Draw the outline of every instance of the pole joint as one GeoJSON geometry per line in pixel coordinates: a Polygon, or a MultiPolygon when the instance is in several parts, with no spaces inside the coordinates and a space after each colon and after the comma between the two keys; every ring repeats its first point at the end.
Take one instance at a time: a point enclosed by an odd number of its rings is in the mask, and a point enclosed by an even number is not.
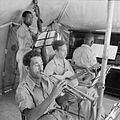
{"type": "Polygon", "coordinates": [[[105,85],[103,83],[99,82],[98,85],[98,89],[105,89],[105,85]]]}

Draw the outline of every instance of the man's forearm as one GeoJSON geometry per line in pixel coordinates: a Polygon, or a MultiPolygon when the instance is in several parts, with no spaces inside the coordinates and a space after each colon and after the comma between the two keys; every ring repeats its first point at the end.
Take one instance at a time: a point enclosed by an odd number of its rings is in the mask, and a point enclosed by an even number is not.
{"type": "Polygon", "coordinates": [[[32,109],[32,111],[31,109],[27,115],[28,120],[36,120],[42,116],[52,102],[55,98],[54,97],[51,93],[42,103],[35,108],[32,109]]]}
{"type": "Polygon", "coordinates": [[[56,80],[63,80],[64,78],[64,76],[62,75],[54,75],[52,76],[58,79],[56,80]]]}

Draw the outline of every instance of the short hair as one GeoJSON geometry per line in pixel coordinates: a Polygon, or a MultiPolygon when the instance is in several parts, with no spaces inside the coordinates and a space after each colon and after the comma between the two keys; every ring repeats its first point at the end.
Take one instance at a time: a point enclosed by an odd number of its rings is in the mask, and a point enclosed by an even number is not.
{"type": "Polygon", "coordinates": [[[59,50],[59,47],[65,45],[66,44],[65,41],[61,40],[56,40],[52,42],[53,51],[54,50],[59,50]]]}
{"type": "Polygon", "coordinates": [[[32,12],[30,11],[25,11],[22,13],[22,17],[25,18],[28,14],[32,14],[32,12]]]}
{"type": "MultiPolygon", "coordinates": [[[[32,50],[30,51],[24,55],[23,60],[24,67],[25,66],[30,66],[31,58],[38,56],[40,56],[41,57],[41,56],[40,52],[39,52],[35,50],[32,50]]],[[[43,58],[41,58],[41,59],[42,59],[43,58]]]]}
{"type": "Polygon", "coordinates": [[[94,39],[94,34],[92,33],[87,33],[84,38],[84,42],[88,42],[92,36],[94,39]]]}

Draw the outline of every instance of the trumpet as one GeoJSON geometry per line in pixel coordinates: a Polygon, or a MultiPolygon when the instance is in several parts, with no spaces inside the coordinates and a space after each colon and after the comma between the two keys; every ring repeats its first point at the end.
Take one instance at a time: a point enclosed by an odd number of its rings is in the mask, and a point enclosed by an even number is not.
{"type": "Polygon", "coordinates": [[[81,96],[86,98],[93,103],[97,100],[96,99],[88,95],[74,87],[69,84],[67,84],[67,90],[71,92],[77,96],[77,97],[81,97],[81,96]]]}
{"type": "MultiPolygon", "coordinates": [[[[65,88],[65,89],[74,95],[78,98],[79,98],[83,97],[84,99],[84,97],[88,99],[92,104],[93,102],[93,105],[95,105],[97,100],[97,98],[94,98],[90,96],[79,90],[71,85],[70,86],[70,82],[67,82],[67,88],[65,88]]],[[[52,82],[54,82],[51,77],[50,77],[46,75],[42,72],[40,73],[44,76],[42,77],[46,77],[52,82]]],[[[59,79],[53,76],[52,77],[58,80],[59,82],[60,80],[59,79]]],[[[63,92],[64,92],[64,91],[63,90],[63,92]]]]}

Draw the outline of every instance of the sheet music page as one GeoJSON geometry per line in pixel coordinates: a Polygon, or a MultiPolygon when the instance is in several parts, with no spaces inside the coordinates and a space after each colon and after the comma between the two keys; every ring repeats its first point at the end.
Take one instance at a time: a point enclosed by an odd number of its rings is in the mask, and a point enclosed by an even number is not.
{"type": "MultiPolygon", "coordinates": [[[[95,52],[96,56],[97,57],[102,58],[103,54],[104,45],[102,44],[93,44],[92,47],[91,47],[94,52],[95,52]]],[[[118,47],[119,46],[116,46],[110,45],[107,51],[108,60],[109,59],[115,60],[116,55],[118,47]]]]}
{"type": "MultiPolygon", "coordinates": [[[[42,33],[38,35],[38,41],[36,41],[35,46],[36,47],[43,46],[44,41],[46,38],[46,36],[47,32],[42,32],[42,33]]],[[[46,45],[50,44],[53,40],[53,39],[55,36],[56,31],[49,31],[47,36],[46,45]]]]}
{"type": "MultiPolygon", "coordinates": [[[[47,30],[46,32],[42,32],[42,33],[38,35],[38,40],[41,39],[45,39],[46,38],[47,30]]],[[[52,37],[54,37],[56,32],[57,31],[49,31],[47,37],[47,38],[52,37]]]]}
{"type": "Polygon", "coordinates": [[[43,46],[44,40],[39,40],[41,41],[36,41],[35,46],[35,47],[39,47],[43,46]]]}

